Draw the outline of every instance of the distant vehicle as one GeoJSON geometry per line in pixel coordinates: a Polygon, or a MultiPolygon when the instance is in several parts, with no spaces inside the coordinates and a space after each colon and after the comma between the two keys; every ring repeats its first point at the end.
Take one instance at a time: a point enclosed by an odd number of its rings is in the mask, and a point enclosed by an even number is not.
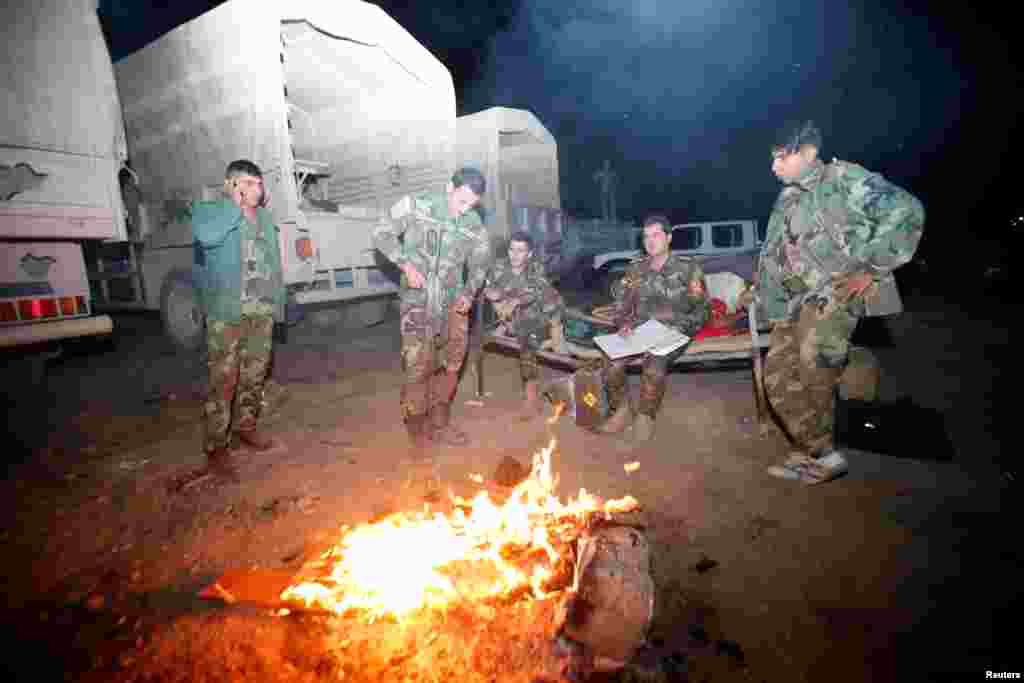
{"type": "MultiPolygon", "coordinates": [[[[759,233],[757,220],[733,220],[679,224],[672,227],[670,247],[672,254],[690,256],[700,260],[708,273],[729,270],[750,281],[755,271],[763,236],[759,233]]],[[[616,289],[630,262],[644,255],[644,250],[639,249],[601,253],[594,256],[592,280],[610,297],[614,297],[616,289]]]]}

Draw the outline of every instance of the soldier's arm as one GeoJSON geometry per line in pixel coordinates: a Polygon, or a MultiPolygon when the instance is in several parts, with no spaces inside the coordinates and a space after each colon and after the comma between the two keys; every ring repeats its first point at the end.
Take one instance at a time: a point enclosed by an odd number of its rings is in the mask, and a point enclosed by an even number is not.
{"type": "Polygon", "coordinates": [[[461,295],[471,302],[486,280],[487,274],[492,264],[492,257],[489,240],[485,232],[481,230],[475,239],[473,246],[467,258],[467,267],[468,275],[466,285],[461,295]]]}
{"type": "Polygon", "coordinates": [[[400,267],[410,260],[404,255],[399,237],[404,234],[414,215],[414,201],[411,196],[407,196],[396,203],[382,215],[372,232],[373,245],[386,258],[400,267]]]}
{"type": "Polygon", "coordinates": [[[638,297],[638,291],[635,282],[639,275],[637,267],[631,266],[622,280],[622,289],[616,301],[615,313],[613,321],[617,328],[631,327],[635,322],[638,297]]]}
{"type": "Polygon", "coordinates": [[[239,227],[241,216],[241,209],[233,203],[229,202],[194,202],[191,207],[191,220],[193,239],[198,242],[205,248],[219,246],[225,239],[228,233],[239,227]]]}
{"type": "Polygon", "coordinates": [[[851,257],[865,264],[867,270],[876,274],[884,274],[906,263],[913,257],[923,232],[925,213],[922,203],[913,195],[876,173],[865,173],[856,178],[849,191],[849,209],[865,218],[862,225],[852,224],[847,233],[848,247],[851,257]]]}
{"type": "Polygon", "coordinates": [[[775,261],[775,255],[779,253],[779,244],[783,237],[784,221],[782,211],[778,202],[769,219],[766,234],[766,238],[759,255],[757,275],[755,284],[763,313],[767,320],[780,320],[786,317],[787,296],[781,285],[781,275],[780,264],[775,261]]]}

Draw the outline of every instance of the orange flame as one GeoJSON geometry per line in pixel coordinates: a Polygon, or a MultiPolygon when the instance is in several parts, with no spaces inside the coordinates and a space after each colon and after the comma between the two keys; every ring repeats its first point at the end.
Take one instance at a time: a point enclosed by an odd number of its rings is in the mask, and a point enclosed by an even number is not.
{"type": "Polygon", "coordinates": [[[605,502],[581,489],[577,497],[563,504],[553,495],[558,479],[552,474],[551,457],[557,443],[553,438],[548,446],[534,455],[531,474],[513,489],[508,501],[497,506],[483,490],[470,501],[452,495],[456,511],[447,517],[439,513],[395,514],[381,521],[344,531],[341,540],[322,557],[331,570],[324,577],[290,586],[281,594],[281,598],[341,614],[351,609],[365,610],[375,617],[389,614],[399,618],[416,609],[442,607],[460,600],[476,600],[513,593],[528,588],[536,597],[545,597],[544,585],[552,576],[561,556],[554,546],[567,526],[579,530],[587,515],[629,511],[640,507],[632,496],[605,502]],[[528,563],[512,561],[511,556],[530,558],[528,563]]]}

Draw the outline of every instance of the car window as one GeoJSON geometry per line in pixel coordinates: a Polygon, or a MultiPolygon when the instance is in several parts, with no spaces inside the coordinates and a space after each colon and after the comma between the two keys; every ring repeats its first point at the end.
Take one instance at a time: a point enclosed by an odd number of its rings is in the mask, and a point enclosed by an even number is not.
{"type": "Polygon", "coordinates": [[[680,228],[673,230],[671,237],[671,250],[691,250],[699,248],[702,243],[702,232],[699,226],[680,228]]]}
{"type": "Polygon", "coordinates": [[[743,246],[743,233],[741,224],[724,224],[712,226],[712,245],[716,248],[730,248],[743,246]]]}

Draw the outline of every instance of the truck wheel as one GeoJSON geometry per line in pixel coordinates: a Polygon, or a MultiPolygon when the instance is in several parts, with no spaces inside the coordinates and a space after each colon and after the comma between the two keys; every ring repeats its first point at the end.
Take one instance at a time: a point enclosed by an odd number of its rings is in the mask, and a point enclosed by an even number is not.
{"type": "Polygon", "coordinates": [[[192,352],[199,350],[205,343],[205,323],[191,272],[183,269],[175,269],[168,273],[161,288],[160,307],[165,333],[178,346],[184,350],[192,352]]]}

